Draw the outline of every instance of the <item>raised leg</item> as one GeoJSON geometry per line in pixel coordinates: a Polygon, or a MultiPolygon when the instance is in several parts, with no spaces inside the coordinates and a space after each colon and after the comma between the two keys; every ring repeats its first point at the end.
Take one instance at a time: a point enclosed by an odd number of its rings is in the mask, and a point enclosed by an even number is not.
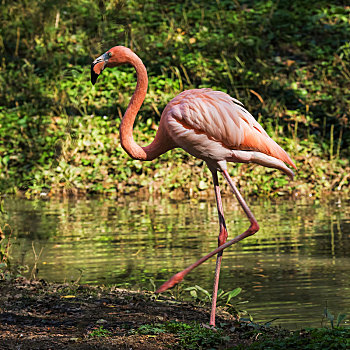
{"type": "Polygon", "coordinates": [[[167,282],[160,286],[156,293],[161,293],[172,287],[178,283],[192,270],[213,256],[221,252],[229,246],[238,242],[245,238],[254,234],[259,230],[259,226],[254,216],[246,203],[230,177],[227,170],[223,170],[223,174],[228,183],[247,216],[250,222],[250,227],[244,232],[231,240],[224,243],[214,250],[205,256],[201,258],[196,262],[180,272],[171,277],[167,282]]]}
{"type": "MultiPolygon", "coordinates": [[[[217,170],[212,171],[213,181],[218,213],[219,221],[220,231],[218,239],[218,246],[220,246],[226,242],[228,234],[227,231],[224,216],[222,203],[219,185],[218,181],[217,170]]],[[[212,304],[210,320],[210,325],[215,326],[215,315],[218,289],[220,272],[223,251],[220,251],[217,256],[213,287],[212,300],[212,304]]]]}
{"type": "Polygon", "coordinates": [[[246,235],[242,239],[246,237],[254,234],[259,230],[259,226],[253,214],[248,206],[229,175],[227,170],[223,170],[223,174],[225,178],[229,184],[238,201],[246,214],[251,224],[247,231],[246,231],[241,235],[246,235]]]}

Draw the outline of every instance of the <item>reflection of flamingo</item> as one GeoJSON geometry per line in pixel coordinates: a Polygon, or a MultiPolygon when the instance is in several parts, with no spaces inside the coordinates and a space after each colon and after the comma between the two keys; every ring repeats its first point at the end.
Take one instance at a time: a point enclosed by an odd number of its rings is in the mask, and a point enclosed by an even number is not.
{"type": "Polygon", "coordinates": [[[205,161],[212,173],[220,226],[220,231],[218,239],[219,247],[184,270],[176,274],[156,291],[162,292],[180,282],[187,273],[217,253],[217,260],[214,281],[210,324],[215,326],[215,312],[220,269],[223,251],[227,247],[257,232],[259,228],[258,223],[230,177],[227,168],[227,162],[256,163],[267,167],[279,169],[292,179],[294,174],[284,163],[296,168],[289,156],[277,143],[270,138],[261,126],[243,106],[239,101],[222,92],[205,89],[195,89],[182,92],[167,104],[162,114],[159,127],[154,140],[149,146],[141,147],[135,142],[132,135],[135,118],[143,102],[146,95],[148,83],[147,71],[140,58],[128,48],[117,45],[99,57],[91,65],[91,80],[94,85],[98,76],[106,67],[113,67],[123,64],[130,64],[135,68],[137,75],[137,86],[122,120],[120,128],[120,138],[122,147],[132,158],[142,160],[152,160],[171,149],[180,147],[192,155],[205,161]],[[222,173],[242,207],[250,222],[250,228],[230,241],[226,242],[228,233],[226,228],[217,174],[218,171],[222,173]]]}

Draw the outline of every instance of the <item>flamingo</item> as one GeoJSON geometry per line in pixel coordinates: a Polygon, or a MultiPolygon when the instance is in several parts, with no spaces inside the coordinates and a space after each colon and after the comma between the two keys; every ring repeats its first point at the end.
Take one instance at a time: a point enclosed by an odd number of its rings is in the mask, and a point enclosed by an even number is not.
{"type": "Polygon", "coordinates": [[[258,223],[230,176],[227,169],[227,162],[242,163],[255,163],[266,167],[278,169],[293,179],[294,173],[286,164],[296,169],[295,165],[289,156],[275,141],[271,139],[262,127],[244,107],[241,102],[225,93],[206,88],[183,91],[169,102],[162,113],[159,126],[154,139],[148,146],[142,147],[133,140],[133,125],[137,114],[146,96],[148,84],[148,78],[146,69],[141,59],[129,48],[121,46],[115,46],[97,58],[91,65],[91,81],[94,86],[99,75],[104,69],[130,63],[136,71],[137,77],[137,86],[120,124],[120,139],[121,145],[128,155],[134,159],[145,161],[150,161],[172,149],[180,147],[190,154],[205,161],[211,172],[213,181],[218,213],[219,225],[218,247],[214,250],[171,278],[157,289],[156,293],[163,292],[180,282],[186,274],[208,259],[217,254],[210,319],[210,325],[215,328],[215,318],[217,295],[223,250],[233,244],[256,233],[259,229],[258,223]],[[225,222],[218,178],[218,172],[222,173],[250,222],[249,228],[245,231],[231,240],[227,241],[228,232],[225,222]]]}

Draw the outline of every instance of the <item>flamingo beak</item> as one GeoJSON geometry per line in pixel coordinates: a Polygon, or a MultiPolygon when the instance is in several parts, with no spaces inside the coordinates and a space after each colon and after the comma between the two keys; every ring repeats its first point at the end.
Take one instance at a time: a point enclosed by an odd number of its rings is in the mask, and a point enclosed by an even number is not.
{"type": "Polygon", "coordinates": [[[105,69],[106,65],[108,62],[109,57],[108,53],[104,53],[104,54],[98,57],[91,65],[91,83],[94,85],[96,83],[97,79],[101,72],[105,69]]]}

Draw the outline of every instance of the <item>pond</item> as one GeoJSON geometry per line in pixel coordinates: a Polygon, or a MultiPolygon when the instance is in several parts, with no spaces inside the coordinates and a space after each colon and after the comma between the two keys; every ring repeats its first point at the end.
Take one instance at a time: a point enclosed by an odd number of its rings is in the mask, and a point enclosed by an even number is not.
{"type": "MultiPolygon", "coordinates": [[[[27,266],[22,274],[55,282],[74,281],[91,284],[116,284],[129,288],[153,289],[152,282],[157,286],[216,247],[218,227],[215,199],[201,200],[194,199],[177,201],[166,198],[151,198],[146,200],[130,196],[121,199],[47,200],[27,200],[5,197],[4,210],[0,222],[2,228],[7,222],[12,228],[11,266],[27,266]]],[[[244,291],[232,302],[249,301],[239,307],[248,311],[258,323],[278,318],[274,323],[293,329],[310,326],[320,327],[325,306],[334,314],[350,312],[350,201],[339,198],[329,198],[325,201],[301,199],[297,201],[285,198],[274,201],[249,198],[248,202],[261,227],[257,234],[224,250],[220,287],[226,292],[240,286],[244,291]]],[[[242,232],[250,225],[234,198],[227,196],[223,202],[230,238],[242,232]]],[[[211,292],[215,260],[214,256],[188,275],[182,283],[182,288],[197,285],[211,292]]]]}

